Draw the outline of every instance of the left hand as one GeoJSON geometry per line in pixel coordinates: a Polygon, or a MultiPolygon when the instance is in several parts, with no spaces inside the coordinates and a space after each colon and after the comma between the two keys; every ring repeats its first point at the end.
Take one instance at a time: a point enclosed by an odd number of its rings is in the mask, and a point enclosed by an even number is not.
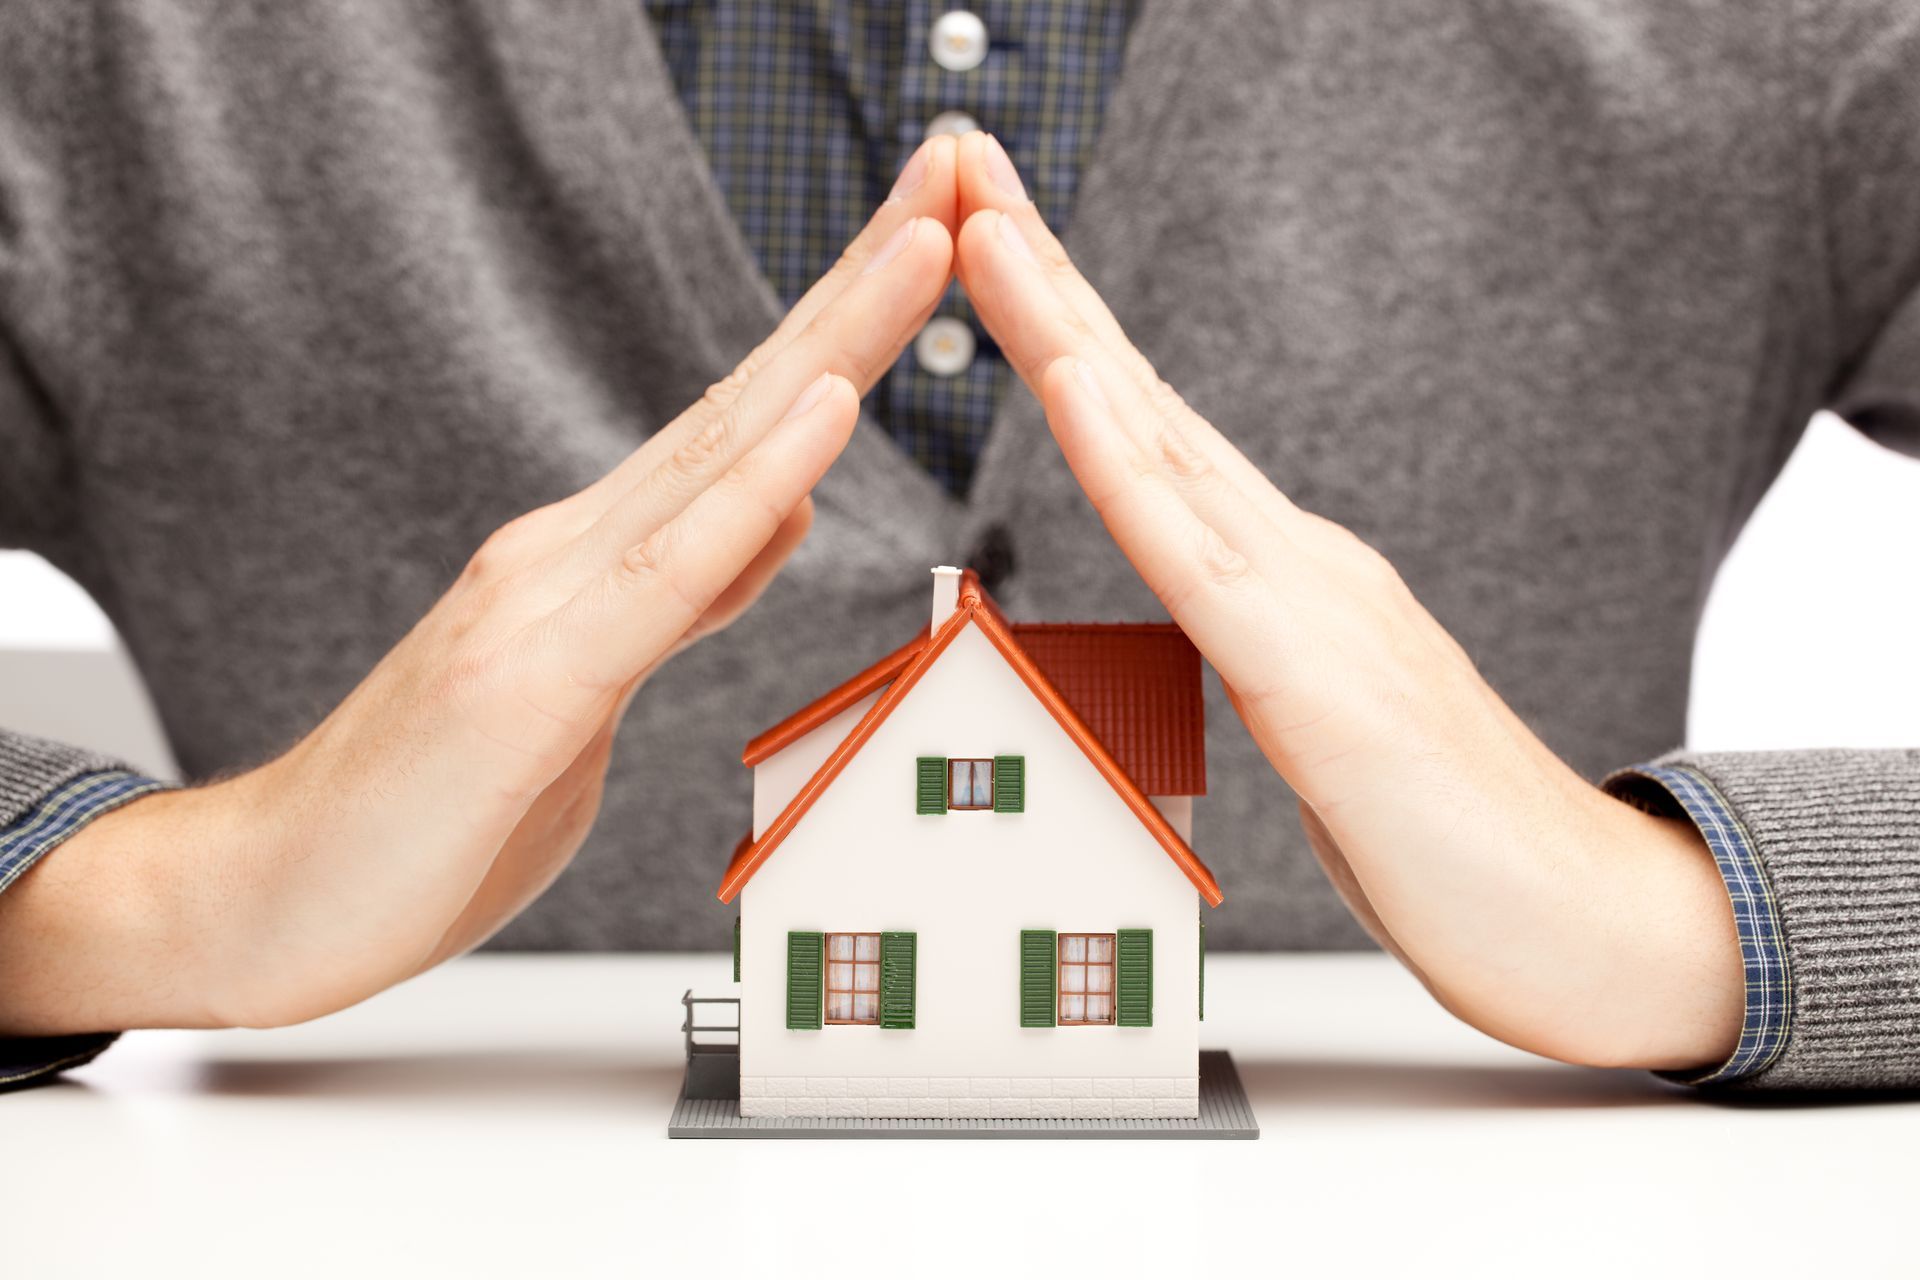
{"type": "Polygon", "coordinates": [[[1691,824],[1648,816],[1598,791],[1557,758],[1509,709],[1383,558],[1346,528],[1300,509],[1156,375],[1050,233],[996,141],[976,133],[961,140],[958,273],[981,318],[1043,405],[1066,460],[1119,546],[1224,680],[1231,701],[1267,758],[1298,794],[1306,834],[1358,920],[1459,1018],[1519,1048],[1583,1064],[1683,1069],[1718,1063],[1733,1051],[1743,1018],[1744,975],[1728,897],[1706,846],[1691,824]]]}

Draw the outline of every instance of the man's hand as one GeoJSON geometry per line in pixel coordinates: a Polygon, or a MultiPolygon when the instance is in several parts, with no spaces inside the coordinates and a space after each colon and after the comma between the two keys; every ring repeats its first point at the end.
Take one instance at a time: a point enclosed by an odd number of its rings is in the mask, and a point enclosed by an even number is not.
{"type": "Polygon", "coordinates": [[[1524,1049],[1575,1062],[1680,1069],[1719,1062],[1733,1050],[1741,1024],[1744,976],[1728,898],[1704,843],[1690,825],[1647,816],[1598,792],[1554,756],[1488,687],[1465,652],[1420,605],[1386,561],[1346,529],[1299,509],[1157,376],[1046,228],[997,142],[978,134],[961,140],[958,272],[978,313],[1045,408],[1059,447],[1121,549],[1223,678],[1233,704],[1274,768],[1295,788],[1311,843],[1355,915],[1449,1009],[1478,1028],[1524,1049]]]}
{"type": "Polygon", "coordinates": [[[951,276],[956,147],[939,138],[916,153],[888,201],[838,264],[734,373],[607,475],[576,495],[518,518],[489,537],[442,600],[324,722],[280,759],[216,785],[146,798],[93,822],[0,899],[0,1033],[43,1034],[150,1026],[270,1025],[303,1020],[352,1003],[480,943],[549,885],[582,843],[597,810],[614,729],[636,686],[670,654],[731,620],[757,596],[808,530],[810,489],[838,455],[856,421],[859,400],[931,314],[951,276]]]}

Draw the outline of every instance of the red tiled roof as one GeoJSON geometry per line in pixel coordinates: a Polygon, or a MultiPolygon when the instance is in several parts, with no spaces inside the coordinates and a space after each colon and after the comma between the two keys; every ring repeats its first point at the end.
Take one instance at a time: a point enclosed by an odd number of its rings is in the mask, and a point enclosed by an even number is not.
{"type": "MultiPolygon", "coordinates": [[[[1016,673],[1212,906],[1224,900],[1215,878],[1028,651],[969,570],[963,577],[956,611],[925,640],[903,648],[754,740],[763,745],[785,726],[816,726],[886,682],[885,690],[756,841],[750,837],[737,847],[717,892],[722,903],[732,900],[967,624],[978,625],[1016,673]],[[875,675],[899,659],[889,678],[875,675]]],[[[1131,661],[1180,665],[1167,641],[1142,642],[1126,659],[1089,657],[1102,642],[1089,640],[1086,633],[1114,631],[1107,627],[1069,625],[1036,643],[1048,649],[1064,678],[1115,705],[1126,703],[1116,690],[1131,661]]],[[[1193,741],[1158,753],[1141,748],[1140,760],[1176,776],[1188,750],[1201,757],[1197,771],[1187,770],[1204,785],[1203,747],[1199,743],[1197,653],[1190,668],[1194,714],[1188,731],[1193,741]]],[[[1136,627],[1138,634],[1157,632],[1162,628],[1136,627]]],[[[1184,705],[1175,697],[1166,706],[1184,705]]],[[[1095,714],[1118,715],[1109,708],[1095,714]]]]}
{"type": "Polygon", "coordinates": [[[1174,624],[1015,623],[1009,628],[1023,650],[1143,792],[1151,796],[1204,795],[1207,789],[1200,654],[1184,633],[1174,624]]]}

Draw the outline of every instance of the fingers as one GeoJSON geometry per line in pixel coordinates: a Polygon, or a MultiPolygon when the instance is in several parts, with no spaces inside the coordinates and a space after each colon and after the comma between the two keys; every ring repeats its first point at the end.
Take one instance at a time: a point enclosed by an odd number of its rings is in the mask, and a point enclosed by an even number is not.
{"type": "Polygon", "coordinates": [[[1118,427],[1108,403],[1075,358],[1058,359],[1044,376],[1042,394],[1052,428],[1067,462],[1115,540],[1148,585],[1230,685],[1255,686],[1269,678],[1260,637],[1275,634],[1275,593],[1251,561],[1195,510],[1152,459],[1118,427]]]}
{"type": "MultiPolygon", "coordinates": [[[[578,496],[594,515],[692,439],[700,436],[769,365],[806,335],[829,332],[846,346],[819,366],[848,377],[863,396],[887,370],[937,305],[951,272],[951,241],[956,225],[955,139],[943,137],[926,141],[904,167],[895,188],[831,269],[798,301],[772,333],[698,403],[658,433],[619,466],[578,496]],[[882,272],[906,303],[880,313],[863,311],[880,293],[861,284],[882,272]],[[903,233],[918,241],[914,254],[899,254],[903,233]],[[930,250],[937,242],[948,246],[944,262],[930,250]],[[917,221],[931,224],[908,231],[917,221]]],[[[798,390],[797,386],[773,395],[784,406],[798,390]]]]}
{"type": "Polygon", "coordinates": [[[774,535],[740,574],[714,601],[688,634],[687,641],[710,635],[727,627],[759,598],[805,539],[812,525],[814,507],[808,497],[784,521],[774,535]]]}
{"type": "MultiPolygon", "coordinates": [[[[1292,507],[1284,495],[1215,428],[1188,407],[1133,344],[1100,295],[1080,273],[1030,198],[1002,145],[990,135],[976,132],[959,139],[958,178],[962,238],[971,239],[973,247],[991,252],[1001,246],[972,238],[965,228],[983,214],[1001,214],[1014,222],[1019,244],[1030,249],[1040,271],[1074,313],[1077,322],[1154,407],[1186,432],[1197,450],[1253,500],[1292,507]]],[[[1000,326],[1008,321],[990,284],[976,276],[976,258],[964,251],[958,257],[959,275],[984,322],[1006,352],[1011,340],[1000,326]]],[[[1038,393],[1037,375],[1049,363],[1043,357],[1022,369],[1027,381],[1038,393]]]]}
{"type": "Polygon", "coordinates": [[[540,661],[533,669],[538,699],[553,715],[576,723],[604,712],[619,689],[679,642],[777,535],[844,446],[857,418],[858,397],[850,381],[835,375],[817,402],[779,423],[763,441],[690,502],[680,514],[607,560],[600,574],[552,618],[554,635],[530,637],[540,661]]]}
{"type": "Polygon", "coordinates": [[[652,468],[629,478],[625,468],[608,479],[631,478],[632,484],[608,501],[593,523],[564,554],[560,583],[569,591],[604,568],[609,559],[642,540],[681,511],[760,442],[789,408],[822,388],[828,376],[859,388],[868,374],[891,365],[902,345],[939,299],[950,269],[952,246],[942,224],[921,217],[904,225],[893,241],[868,261],[843,295],[745,385],[731,401],[652,468]]]}
{"type": "MultiPolygon", "coordinates": [[[[798,333],[848,285],[897,230],[916,217],[938,220],[951,237],[958,229],[956,182],[957,150],[955,138],[939,137],[925,141],[904,166],[888,198],[878,207],[866,227],[847,247],[840,259],[796,304],[764,346],[782,345],[798,333]]],[[[862,384],[862,393],[871,388],[862,384]]]]}
{"type": "MultiPolygon", "coordinates": [[[[1130,442],[1144,464],[1159,470],[1201,519],[1212,525],[1242,556],[1266,561],[1283,550],[1284,536],[1266,508],[1254,501],[1195,444],[1191,434],[1146,396],[1061,293],[1005,213],[982,213],[969,220],[962,230],[961,253],[970,296],[983,319],[993,328],[1005,353],[1052,412],[1054,403],[1048,382],[1056,365],[1066,363],[1086,393],[1101,400],[1103,414],[1130,442]]],[[[1118,435],[1096,432],[1084,437],[1087,449],[1119,448],[1118,435]]]]}

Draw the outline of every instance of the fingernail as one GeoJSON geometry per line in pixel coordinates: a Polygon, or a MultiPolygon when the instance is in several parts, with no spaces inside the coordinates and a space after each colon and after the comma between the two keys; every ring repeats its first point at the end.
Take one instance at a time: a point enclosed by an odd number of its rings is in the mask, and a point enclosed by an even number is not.
{"type": "Polygon", "coordinates": [[[874,255],[861,271],[862,276],[873,274],[883,269],[907,247],[914,235],[918,219],[913,219],[896,231],[874,255]]]}
{"type": "Polygon", "coordinates": [[[1111,406],[1090,363],[1084,359],[1075,358],[1073,368],[1073,376],[1103,409],[1111,406]]]}
{"type": "Polygon", "coordinates": [[[988,134],[986,164],[988,174],[997,187],[1009,195],[1023,201],[1027,200],[1027,193],[1016,169],[1004,148],[996,137],[988,134]]]}
{"type": "Polygon", "coordinates": [[[1007,247],[1029,263],[1036,266],[1040,265],[1039,259],[1012,216],[1003,212],[1000,216],[1000,236],[1007,247]]]}
{"type": "Polygon", "coordinates": [[[781,419],[781,423],[793,420],[803,415],[816,406],[826,397],[831,388],[831,375],[823,373],[804,390],[781,419]]]}
{"type": "Polygon", "coordinates": [[[929,164],[928,153],[931,143],[923,143],[913,154],[898,176],[887,199],[887,203],[897,203],[903,200],[921,185],[925,178],[929,164]]]}

